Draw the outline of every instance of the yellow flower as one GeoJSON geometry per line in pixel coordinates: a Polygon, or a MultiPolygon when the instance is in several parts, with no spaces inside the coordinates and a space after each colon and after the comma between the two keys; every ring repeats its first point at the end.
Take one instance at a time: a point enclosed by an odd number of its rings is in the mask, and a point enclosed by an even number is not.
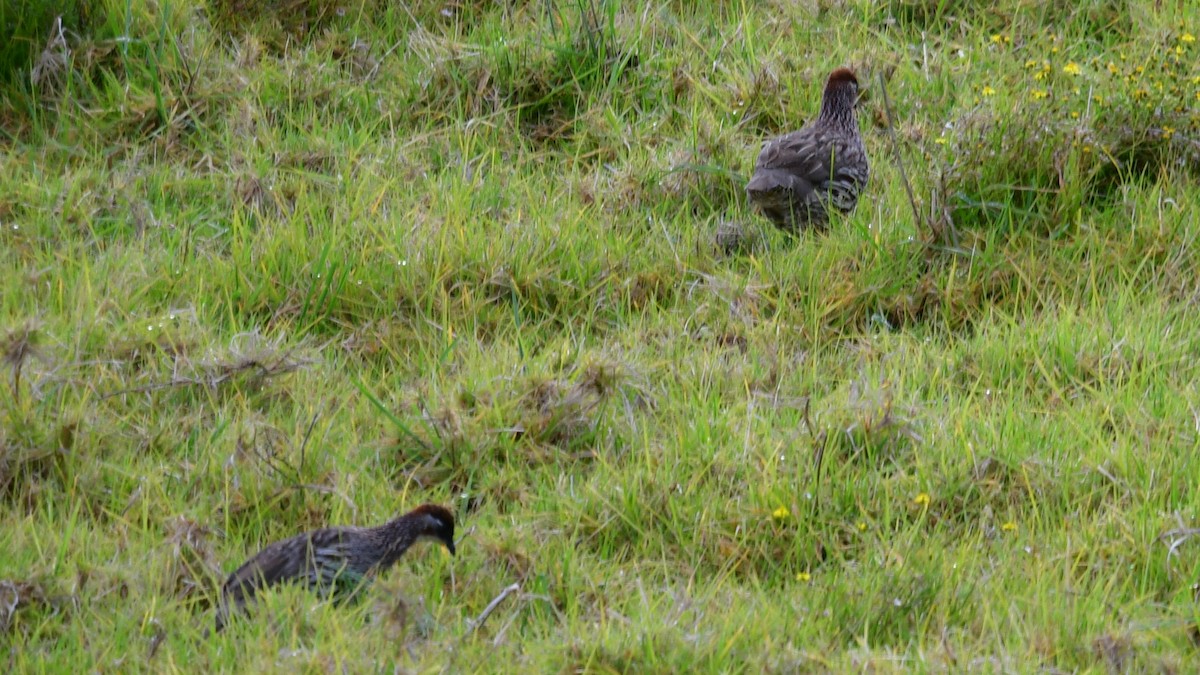
{"type": "Polygon", "coordinates": [[[1185,43],[1192,43],[1196,41],[1196,37],[1188,32],[1184,32],[1179,38],[1179,41],[1185,43]]]}
{"type": "Polygon", "coordinates": [[[1001,44],[1004,40],[1004,36],[1001,34],[993,34],[989,40],[994,44],[1001,44]]]}
{"type": "Polygon", "coordinates": [[[1116,75],[1119,71],[1118,66],[1114,63],[1110,61],[1107,65],[1107,70],[1112,74],[1116,75]]]}
{"type": "Polygon", "coordinates": [[[790,511],[784,506],[780,506],[772,513],[773,519],[782,521],[790,517],[790,511]]]}
{"type": "Polygon", "coordinates": [[[989,86],[984,86],[981,91],[981,94],[986,97],[989,97],[995,95],[996,91],[995,89],[989,86]]]}
{"type": "Polygon", "coordinates": [[[1010,521],[1003,524],[1001,529],[1004,531],[1011,532],[1018,529],[1017,523],[1010,521]]]}
{"type": "Polygon", "coordinates": [[[1059,50],[1060,49],[1056,46],[1050,49],[1050,53],[1053,54],[1057,54],[1059,50]]]}
{"type": "Polygon", "coordinates": [[[943,137],[939,137],[934,140],[935,143],[941,145],[945,145],[948,143],[948,139],[946,137],[942,136],[943,137]]]}
{"type": "Polygon", "coordinates": [[[1036,89],[1031,91],[1031,96],[1036,100],[1044,99],[1049,97],[1049,93],[1045,90],[1036,89]]]}
{"type": "Polygon", "coordinates": [[[920,506],[928,506],[931,500],[930,494],[922,492],[917,495],[913,498],[913,503],[920,506]]]}
{"type": "Polygon", "coordinates": [[[1078,111],[1072,111],[1069,116],[1073,119],[1077,119],[1081,116],[1080,115],[1078,111]]]}
{"type": "Polygon", "coordinates": [[[1166,126],[1162,126],[1162,132],[1164,139],[1170,139],[1174,135],[1175,131],[1174,127],[1166,126]]]}
{"type": "Polygon", "coordinates": [[[1074,76],[1080,75],[1082,71],[1079,65],[1073,61],[1069,61],[1062,69],[1064,73],[1074,76]]]}
{"type": "Polygon", "coordinates": [[[796,580],[798,581],[807,583],[807,582],[811,581],[811,574],[807,572],[800,572],[796,574],[796,580]]]}
{"type": "Polygon", "coordinates": [[[865,532],[866,531],[868,526],[865,522],[861,521],[859,521],[856,525],[857,529],[861,532],[865,532]]]}
{"type": "Polygon", "coordinates": [[[1030,59],[1025,62],[1025,68],[1030,69],[1037,66],[1038,62],[1034,59],[1030,59]]]}

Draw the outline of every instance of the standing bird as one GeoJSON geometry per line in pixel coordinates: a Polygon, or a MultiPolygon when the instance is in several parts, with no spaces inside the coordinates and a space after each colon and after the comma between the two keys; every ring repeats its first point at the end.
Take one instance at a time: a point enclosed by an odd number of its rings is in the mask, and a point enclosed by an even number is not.
{"type": "Polygon", "coordinates": [[[855,108],[859,94],[858,79],[850,69],[841,68],[832,72],[827,81],[818,118],[796,131],[766,142],[758,157],[754,174],[745,188],[749,198],[777,227],[796,232],[811,226],[821,230],[827,226],[830,206],[848,214],[855,206],[859,195],[867,186],[869,171],[868,159],[858,130],[855,108]]]}
{"type": "Polygon", "coordinates": [[[343,601],[352,597],[375,576],[393,566],[414,542],[422,538],[431,538],[445,545],[451,554],[455,554],[453,514],[439,505],[425,504],[383,525],[371,528],[335,527],[309,531],[269,545],[233,572],[223,586],[221,603],[216,616],[216,631],[222,631],[231,611],[243,609],[259,590],[286,582],[300,582],[323,597],[343,601]]]}

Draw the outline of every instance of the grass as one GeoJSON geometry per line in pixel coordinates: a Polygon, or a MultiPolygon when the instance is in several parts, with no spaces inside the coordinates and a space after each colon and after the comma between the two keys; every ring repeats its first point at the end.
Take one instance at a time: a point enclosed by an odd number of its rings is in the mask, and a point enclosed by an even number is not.
{"type": "Polygon", "coordinates": [[[88,10],[89,31],[55,43],[39,24],[31,62],[0,91],[0,352],[5,375],[0,404],[0,622],[10,671],[180,670],[727,671],[1182,671],[1198,657],[1198,392],[1200,185],[1200,12],[1185,3],[944,2],[700,3],[290,2],[108,0],[88,10]],[[425,500],[452,506],[464,537],[453,560],[433,546],[413,550],[354,607],[330,607],[293,588],[266,595],[250,620],[203,640],[222,578],[267,542],[325,524],[376,524],[425,500]],[[741,190],[762,138],[800,126],[817,108],[822,77],[848,63],[875,89],[859,113],[874,171],[865,199],[826,236],[788,237],[748,211],[741,190]],[[894,163],[879,78],[885,79],[907,176],[894,163]],[[473,620],[512,583],[521,585],[480,626],[473,620]],[[741,242],[730,250],[715,235],[731,226],[741,242]],[[902,185],[907,178],[917,198],[917,222],[902,185]]]}

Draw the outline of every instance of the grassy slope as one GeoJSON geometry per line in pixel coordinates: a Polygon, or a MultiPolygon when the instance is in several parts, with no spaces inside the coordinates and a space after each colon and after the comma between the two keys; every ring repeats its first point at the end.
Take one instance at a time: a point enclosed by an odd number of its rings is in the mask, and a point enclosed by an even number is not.
{"type": "Polygon", "coordinates": [[[936,3],[834,3],[818,15],[801,3],[663,2],[645,9],[596,7],[598,50],[583,49],[579,4],[370,3],[289,44],[269,17],[228,33],[198,1],[174,3],[166,16],[140,0],[121,6],[73,56],[73,68],[36,93],[6,93],[0,186],[0,313],[8,373],[0,414],[0,612],[13,668],[264,669],[389,668],[651,670],[1035,669],[1171,668],[1195,661],[1200,539],[1168,533],[1197,525],[1197,421],[1197,141],[1200,10],[1153,11],[1105,1],[1042,16],[1023,2],[939,14],[936,3]],[[423,500],[453,504],[466,536],[455,560],[428,546],[414,551],[355,608],[329,608],[294,590],[269,595],[258,619],[201,642],[220,578],[266,541],[326,523],[377,523],[423,500]],[[789,239],[747,212],[739,194],[762,137],[800,125],[816,107],[822,75],[839,64],[856,65],[877,90],[862,111],[874,182],[857,212],[825,237],[789,239]],[[886,135],[877,75],[884,72],[923,222],[915,223],[886,135]],[[719,251],[713,233],[726,221],[742,225],[741,251],[719,251]],[[522,586],[474,633],[468,622],[512,582],[522,586]],[[952,209],[959,237],[936,236],[942,206],[952,209]]]}

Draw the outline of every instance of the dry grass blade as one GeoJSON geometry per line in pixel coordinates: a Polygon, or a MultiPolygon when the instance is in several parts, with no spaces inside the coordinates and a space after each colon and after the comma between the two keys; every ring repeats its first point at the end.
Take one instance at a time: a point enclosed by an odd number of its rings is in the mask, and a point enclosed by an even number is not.
{"type": "Polygon", "coordinates": [[[19,401],[22,370],[29,359],[42,359],[43,355],[40,346],[41,340],[40,321],[29,321],[23,326],[8,333],[0,343],[0,361],[10,368],[12,373],[11,388],[14,399],[19,401]]]}
{"type": "MultiPolygon", "coordinates": [[[[892,150],[893,157],[914,216],[914,226],[919,227],[931,225],[921,216],[908,175],[904,165],[895,131],[895,124],[885,80],[881,71],[877,76],[887,118],[887,128],[892,150]]],[[[958,243],[958,235],[951,224],[948,232],[932,231],[935,241],[943,244],[948,243],[957,249],[958,243]]]]}
{"type": "Polygon", "coordinates": [[[34,88],[40,92],[43,98],[49,98],[57,93],[65,82],[66,72],[70,63],[71,55],[63,26],[62,15],[56,17],[45,46],[35,62],[30,72],[31,82],[34,88]]]}
{"type": "Polygon", "coordinates": [[[513,583],[502,590],[485,608],[478,616],[468,622],[468,629],[465,635],[469,635],[477,629],[482,626],[487,619],[504,600],[511,595],[520,591],[520,583],[513,583]]]}
{"type": "Polygon", "coordinates": [[[256,331],[235,335],[226,353],[203,360],[198,364],[196,376],[177,376],[169,380],[106,393],[100,398],[106,398],[179,387],[200,386],[215,388],[241,375],[251,375],[255,383],[294,372],[317,362],[315,358],[298,355],[299,347],[282,348],[283,336],[268,341],[256,331]]]}

